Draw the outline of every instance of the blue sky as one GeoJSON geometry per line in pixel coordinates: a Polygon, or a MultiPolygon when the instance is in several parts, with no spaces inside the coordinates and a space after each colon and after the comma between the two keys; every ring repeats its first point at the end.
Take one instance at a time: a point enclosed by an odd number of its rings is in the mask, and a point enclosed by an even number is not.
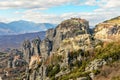
{"type": "Polygon", "coordinates": [[[120,4],[120,0],[58,0],[60,1],[56,0],[0,0],[0,22],[9,22],[19,20],[23,20],[32,21],[38,23],[51,23],[58,24],[62,21],[69,18],[74,17],[83,18],[89,21],[90,25],[93,26],[98,23],[111,18],[118,16],[120,16],[120,8],[119,10],[120,4]]]}

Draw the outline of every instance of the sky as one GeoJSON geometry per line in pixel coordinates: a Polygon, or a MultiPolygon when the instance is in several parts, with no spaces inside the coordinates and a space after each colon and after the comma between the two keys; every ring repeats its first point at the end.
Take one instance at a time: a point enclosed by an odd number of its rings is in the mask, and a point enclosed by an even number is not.
{"type": "Polygon", "coordinates": [[[71,18],[75,17],[85,19],[89,21],[90,26],[94,26],[99,23],[104,21],[105,20],[110,19],[115,17],[120,16],[120,0],[0,0],[0,22],[9,22],[13,21],[22,20],[32,21],[38,23],[47,23],[60,24],[61,21],[71,18]]]}

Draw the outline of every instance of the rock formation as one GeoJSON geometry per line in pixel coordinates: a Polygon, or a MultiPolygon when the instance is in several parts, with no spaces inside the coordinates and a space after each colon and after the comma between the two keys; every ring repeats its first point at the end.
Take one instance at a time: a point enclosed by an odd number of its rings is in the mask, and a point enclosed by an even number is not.
{"type": "Polygon", "coordinates": [[[98,70],[99,68],[106,64],[106,61],[101,59],[97,59],[93,61],[90,63],[91,64],[87,66],[85,70],[88,71],[98,70]]]}
{"type": "Polygon", "coordinates": [[[41,41],[39,37],[35,38],[37,39],[32,40],[32,52],[31,50],[32,55],[40,55],[40,43],[41,41]]]}
{"type": "Polygon", "coordinates": [[[96,26],[94,31],[95,31],[94,35],[95,33],[95,38],[102,40],[118,40],[120,37],[120,17],[115,17],[117,18],[114,18],[110,20],[104,21],[104,22],[97,25],[96,26]]]}
{"type": "Polygon", "coordinates": [[[14,61],[13,59],[12,66],[13,68],[25,66],[27,64],[25,60],[20,58],[19,54],[18,56],[14,56],[14,61]]]}
{"type": "MultiPolygon", "coordinates": [[[[83,41],[80,42],[80,40],[84,40],[84,43],[89,44],[91,44],[90,38],[91,38],[89,33],[89,26],[88,21],[84,20],[85,19],[76,18],[72,18],[64,21],[60,24],[54,29],[49,29],[46,33],[46,38],[43,40],[42,41],[38,38],[34,39],[30,44],[30,41],[25,41],[23,44],[23,49],[25,58],[27,62],[30,60],[29,69],[30,70],[32,70],[32,73],[27,73],[30,75],[28,76],[30,80],[34,80],[38,79],[45,80],[47,76],[46,73],[47,73],[46,69],[46,65],[45,64],[47,60],[50,56],[54,56],[55,53],[56,56],[56,53],[60,55],[66,55],[66,56],[63,60],[63,65],[61,62],[61,68],[66,66],[66,68],[70,65],[74,63],[74,59],[79,61],[81,60],[80,57],[81,55],[76,58],[74,58],[70,57],[72,49],[73,50],[77,50],[81,49],[84,44],[80,46],[78,45],[82,44],[83,41]],[[34,59],[38,58],[37,57],[33,59],[34,56],[42,56],[42,61],[43,59],[41,66],[38,66],[38,64],[34,59]],[[65,54],[59,53],[63,50],[65,54]],[[65,40],[73,44],[66,43],[65,40]],[[36,70],[37,67],[39,69],[37,73],[36,70]],[[76,44],[76,43],[80,43],[81,44],[76,44]],[[74,39],[75,37],[75,41],[74,39]],[[30,58],[31,56],[31,60],[30,58]],[[65,44],[67,45],[64,45],[65,44]],[[78,46],[80,47],[77,47],[78,46]]],[[[54,58],[56,57],[52,57],[54,58]]],[[[55,64],[54,62],[53,64],[55,64]]]]}
{"type": "Polygon", "coordinates": [[[70,74],[70,78],[74,75],[70,73],[72,72],[71,71],[80,67],[82,67],[78,70],[82,71],[82,73],[78,72],[79,73],[74,74],[76,76],[83,76],[76,78],[77,80],[88,79],[88,75],[90,79],[94,77],[94,76],[92,72],[93,71],[98,69],[107,63],[106,62],[104,59],[96,59],[90,62],[88,61],[90,64],[87,63],[87,59],[88,60],[92,60],[88,58],[94,58],[93,55],[95,54],[93,50],[102,46],[98,45],[103,43],[102,42],[101,39],[112,39],[114,36],[116,40],[117,38],[118,40],[120,33],[120,27],[119,23],[114,24],[113,22],[112,24],[112,20],[97,25],[95,29],[94,37],[91,35],[89,27],[89,22],[83,19],[77,18],[70,18],[72,19],[65,20],[54,29],[50,29],[46,32],[46,36],[44,40],[41,41],[39,38],[34,39],[32,42],[28,41],[28,40],[23,43],[23,51],[25,59],[29,64],[29,66],[26,71],[28,73],[27,76],[27,80],[51,80],[51,77],[56,79],[59,78],[61,79],[61,77],[67,74],[70,74]],[[87,77],[85,77],[82,75],[87,75],[87,77]],[[83,68],[84,66],[84,70],[83,68]]]}
{"type": "Polygon", "coordinates": [[[52,41],[56,34],[56,31],[53,27],[52,29],[48,29],[46,32],[46,37],[51,41],[52,41]]]}
{"type": "Polygon", "coordinates": [[[24,59],[25,59],[28,64],[30,60],[31,55],[32,57],[31,50],[31,44],[29,40],[25,40],[23,43],[22,48],[24,55],[24,59]]]}
{"type": "Polygon", "coordinates": [[[33,57],[32,55],[30,61],[29,65],[29,69],[35,69],[40,65],[41,67],[42,61],[42,57],[38,55],[39,56],[35,55],[33,57]],[[35,65],[36,65],[36,66],[35,67],[35,65]]]}
{"type": "Polygon", "coordinates": [[[8,60],[8,68],[22,67],[22,66],[26,65],[26,62],[23,58],[23,53],[20,51],[16,49],[12,49],[14,50],[11,50],[9,54],[11,54],[8,56],[10,56],[8,60]]]}
{"type": "Polygon", "coordinates": [[[57,50],[59,47],[62,40],[66,38],[74,37],[81,34],[85,34],[89,33],[89,26],[88,21],[84,20],[85,19],[76,18],[72,18],[64,21],[56,27],[56,33],[55,37],[53,41],[54,42],[53,45],[53,50],[57,50]]]}
{"type": "Polygon", "coordinates": [[[46,58],[50,55],[50,51],[52,50],[52,42],[47,38],[46,38],[41,42],[40,47],[41,56],[45,58],[43,59],[48,59],[46,58]]]}

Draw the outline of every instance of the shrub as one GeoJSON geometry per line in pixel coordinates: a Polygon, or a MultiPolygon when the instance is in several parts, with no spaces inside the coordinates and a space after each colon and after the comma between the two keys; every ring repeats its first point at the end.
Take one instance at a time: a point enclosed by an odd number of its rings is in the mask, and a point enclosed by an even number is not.
{"type": "Polygon", "coordinates": [[[46,70],[47,72],[47,76],[49,76],[50,72],[51,72],[54,65],[50,64],[51,65],[48,65],[46,70]]]}
{"type": "Polygon", "coordinates": [[[61,65],[57,64],[53,66],[50,66],[47,68],[48,72],[47,76],[48,75],[50,77],[56,76],[54,75],[57,74],[60,70],[60,66],[61,65]]]}
{"type": "Polygon", "coordinates": [[[98,75],[100,72],[100,70],[93,70],[92,72],[96,75],[98,75]]]}
{"type": "Polygon", "coordinates": [[[55,80],[55,76],[53,76],[49,79],[51,80],[55,80]]]}
{"type": "Polygon", "coordinates": [[[102,58],[103,59],[108,60],[108,58],[112,58],[113,61],[115,61],[119,59],[120,57],[120,44],[116,42],[111,42],[113,43],[109,43],[104,46],[105,47],[95,49],[96,57],[94,58],[102,58]]]}

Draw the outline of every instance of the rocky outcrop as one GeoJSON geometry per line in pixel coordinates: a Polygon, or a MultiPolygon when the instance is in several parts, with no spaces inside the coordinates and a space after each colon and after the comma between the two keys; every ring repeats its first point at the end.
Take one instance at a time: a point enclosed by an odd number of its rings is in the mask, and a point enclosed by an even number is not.
{"type": "MultiPolygon", "coordinates": [[[[64,21],[60,24],[54,29],[49,29],[46,33],[46,38],[43,40],[41,42],[39,38],[38,40],[38,38],[32,41],[32,53],[35,57],[36,54],[37,56],[39,52],[42,57],[42,61],[43,60],[41,65],[40,67],[36,61],[32,59],[33,55],[31,58],[29,66],[29,70],[32,69],[33,71],[29,75],[30,80],[34,80],[38,79],[45,80],[46,78],[46,72],[47,74],[46,68],[46,64],[45,66],[46,60],[47,60],[49,56],[53,56],[55,54],[63,55],[67,56],[63,59],[63,64],[62,62],[60,66],[61,68],[66,66],[67,67],[71,64],[75,62],[74,59],[70,58],[70,54],[72,50],[77,50],[81,49],[84,44],[80,46],[83,42],[87,44],[87,45],[90,44],[91,40],[90,42],[89,27],[88,21],[84,20],[85,19],[76,18],[72,18],[64,21]],[[61,51],[64,51],[65,54],[62,54],[61,51]],[[38,72],[35,71],[36,67],[38,71],[38,72]],[[68,45],[66,41],[70,42],[69,44],[68,42],[68,45]],[[75,37],[75,41],[74,39],[75,37]],[[71,43],[73,44],[70,44],[71,43]],[[65,44],[67,45],[64,45],[65,44]]],[[[24,49],[25,51],[27,50],[25,49],[30,50],[31,46],[30,47],[30,42],[24,42],[24,49]]],[[[76,60],[81,61],[81,56],[78,56],[76,59],[76,60]]],[[[23,52],[25,53],[27,52],[25,52],[23,52]]],[[[52,63],[51,61],[50,63],[52,63]]],[[[53,64],[55,64],[54,62],[53,64]]],[[[61,73],[60,74],[61,76],[61,73]]]]}
{"type": "Polygon", "coordinates": [[[50,54],[50,51],[52,51],[52,41],[51,41],[47,38],[45,38],[45,39],[41,41],[39,37],[35,39],[30,42],[29,40],[24,41],[23,46],[22,44],[22,48],[24,55],[24,59],[29,63],[31,56],[36,55],[44,57],[46,60],[47,58],[50,54]]]}
{"type": "Polygon", "coordinates": [[[13,63],[13,68],[20,67],[22,67],[26,65],[27,64],[25,60],[21,59],[14,59],[12,65],[13,63]]]}
{"type": "Polygon", "coordinates": [[[9,55],[8,64],[8,68],[22,67],[22,66],[26,65],[26,62],[23,58],[23,53],[20,51],[16,49],[14,49],[10,51],[9,55]]]}
{"type": "Polygon", "coordinates": [[[37,39],[32,40],[32,45],[31,43],[32,47],[32,52],[31,50],[32,55],[40,55],[40,43],[41,41],[39,37],[35,38],[37,39]]]}
{"type": "Polygon", "coordinates": [[[41,42],[40,47],[41,56],[44,57],[45,61],[50,54],[50,51],[52,51],[52,42],[47,38],[46,38],[41,42]]]}
{"type": "Polygon", "coordinates": [[[25,59],[28,64],[30,60],[31,55],[32,57],[31,50],[31,44],[29,40],[25,40],[23,43],[22,47],[24,58],[25,59]]]}
{"type": "MultiPolygon", "coordinates": [[[[32,42],[28,41],[29,40],[24,41],[23,45],[22,46],[24,47],[22,47],[24,55],[24,59],[26,60],[29,65],[26,67],[26,80],[36,80],[36,79],[40,80],[44,80],[46,76],[46,68],[44,64],[46,60],[50,54],[50,51],[52,51],[52,42],[47,38],[46,38],[42,41],[41,42],[40,38],[35,38],[37,39],[32,40],[32,42]],[[35,70],[38,69],[38,71],[35,70]]],[[[17,60],[18,61],[13,61],[15,62],[19,61],[17,60]]]]}
{"type": "Polygon", "coordinates": [[[79,35],[72,38],[65,39],[60,43],[60,47],[58,51],[61,53],[61,51],[65,50],[63,51],[71,50],[72,51],[81,49],[84,50],[85,49],[86,50],[92,48],[92,40],[93,42],[95,41],[91,39],[93,38],[92,37],[90,34],[81,34],[83,35],[79,35]]]}
{"type": "Polygon", "coordinates": [[[40,65],[41,67],[42,61],[43,61],[41,56],[36,56],[38,55],[34,56],[36,55],[32,56],[31,57],[29,65],[29,69],[35,69],[40,65]]]}
{"type": "Polygon", "coordinates": [[[105,60],[101,59],[97,59],[91,62],[90,63],[86,68],[85,70],[88,71],[98,70],[98,69],[107,63],[105,60]]]}
{"type": "Polygon", "coordinates": [[[51,41],[52,41],[56,34],[56,30],[53,28],[46,31],[46,38],[47,38],[51,41]]]}
{"type": "Polygon", "coordinates": [[[29,68],[29,69],[31,72],[29,75],[30,78],[28,79],[33,80],[45,80],[46,76],[46,66],[44,64],[44,58],[40,56],[32,56],[30,61],[29,68]],[[36,70],[37,70],[37,71],[36,72],[36,70]]]}
{"type": "Polygon", "coordinates": [[[88,21],[84,20],[85,19],[76,18],[72,18],[64,21],[56,27],[56,34],[54,39],[53,50],[57,50],[59,47],[62,40],[68,38],[74,37],[81,34],[85,34],[89,33],[89,26],[88,21]]]}
{"type": "Polygon", "coordinates": [[[84,19],[76,18],[72,18],[64,21],[60,24],[54,29],[51,29],[47,31],[46,36],[49,40],[53,42],[52,52],[53,51],[59,50],[58,49],[60,45],[61,41],[67,38],[74,37],[81,34],[86,34],[90,33],[89,30],[89,22],[84,19]]]}
{"type": "Polygon", "coordinates": [[[39,55],[41,54],[45,59],[50,55],[50,52],[54,52],[58,50],[60,46],[60,44],[62,41],[62,40],[78,36],[79,35],[88,34],[89,32],[89,25],[88,21],[84,20],[86,19],[74,18],[72,18],[64,21],[60,24],[54,29],[49,29],[46,33],[46,38],[42,41],[38,38],[34,39],[31,44],[30,41],[26,40],[25,42],[24,40],[23,46],[23,50],[24,56],[27,61],[28,62],[30,58],[30,56],[34,54],[36,55],[40,54],[39,55]],[[32,52],[31,50],[32,47],[32,52]]]}
{"type": "Polygon", "coordinates": [[[95,34],[94,32],[95,36],[95,38],[102,40],[116,40],[120,39],[120,17],[115,17],[117,18],[114,18],[110,20],[104,21],[104,22],[97,25],[96,26],[94,30],[95,34]]]}

